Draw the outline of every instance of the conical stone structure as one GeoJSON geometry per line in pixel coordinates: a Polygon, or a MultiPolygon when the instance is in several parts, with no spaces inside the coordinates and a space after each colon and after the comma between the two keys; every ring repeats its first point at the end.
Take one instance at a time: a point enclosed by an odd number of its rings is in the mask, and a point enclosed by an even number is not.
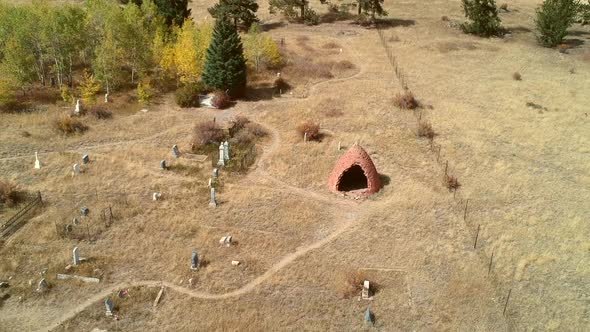
{"type": "Polygon", "coordinates": [[[380,178],[373,162],[367,152],[358,144],[354,144],[345,154],[341,156],[331,173],[328,182],[329,190],[335,193],[347,193],[359,196],[366,196],[371,195],[379,191],[381,186],[380,178]]]}

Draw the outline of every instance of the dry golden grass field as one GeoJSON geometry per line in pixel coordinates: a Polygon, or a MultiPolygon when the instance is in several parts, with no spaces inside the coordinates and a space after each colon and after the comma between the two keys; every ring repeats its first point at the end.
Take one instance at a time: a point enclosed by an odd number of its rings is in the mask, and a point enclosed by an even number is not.
{"type": "MultiPolygon", "coordinates": [[[[260,17],[274,27],[268,31],[276,39],[285,38],[286,48],[297,61],[282,76],[295,85],[292,95],[239,102],[229,110],[179,109],[169,94],[161,97],[144,112],[126,96],[116,96],[113,120],[84,119],[90,128],[84,135],[61,137],[51,128],[52,120],[68,110],[52,104],[44,110],[23,114],[0,114],[0,176],[31,192],[42,191],[46,203],[27,224],[0,247],[0,281],[10,278],[10,287],[0,291],[11,296],[0,300],[0,331],[91,331],[95,328],[110,331],[424,331],[588,331],[590,321],[590,28],[576,25],[570,30],[568,54],[537,46],[534,34],[534,8],[542,1],[514,0],[501,15],[504,27],[513,32],[503,38],[484,39],[464,34],[441,19],[443,15],[455,22],[464,21],[459,1],[385,1],[392,23],[382,29],[386,42],[406,75],[407,85],[424,107],[415,112],[394,107],[393,96],[402,91],[376,29],[359,27],[346,20],[312,27],[279,22],[279,17],[268,15],[267,2],[261,2],[260,17]],[[237,175],[221,170],[218,208],[208,208],[211,161],[170,157],[172,144],[187,152],[195,123],[211,120],[226,122],[241,114],[264,126],[271,135],[259,144],[257,161],[247,174],[237,175]],[[327,177],[339,156],[356,141],[368,151],[385,183],[379,193],[365,200],[354,200],[329,193],[327,177]],[[70,262],[74,245],[90,260],[75,268],[74,274],[102,277],[97,285],[55,278],[70,262]],[[307,118],[322,124],[322,142],[303,142],[294,127],[307,118]],[[76,229],[79,240],[59,237],[55,231],[73,218],[84,205],[92,210],[76,229]],[[360,291],[350,291],[349,279],[356,276],[378,285],[372,301],[360,300],[360,291]],[[436,133],[433,144],[416,135],[418,117],[430,121],[436,133]],[[461,188],[454,195],[442,183],[446,160],[450,174],[457,175],[461,188]],[[92,160],[78,177],[71,177],[72,166],[87,152],[92,160]],[[191,250],[196,248],[207,262],[199,271],[190,271],[191,250]],[[103,300],[114,297],[120,319],[106,318],[103,300]],[[323,67],[331,63],[330,75],[301,74],[302,65],[323,67]],[[41,295],[34,291],[43,269],[51,290],[41,295]],[[115,219],[108,228],[100,218],[101,209],[112,206],[115,219]],[[366,326],[363,314],[369,304],[376,317],[375,327],[366,326]],[[218,245],[219,238],[230,233],[237,243],[229,248],[218,245]],[[34,151],[38,151],[44,168],[34,171],[34,151]],[[174,168],[164,172],[159,169],[159,161],[166,158],[174,168]],[[161,286],[166,287],[159,305],[152,304],[161,286]],[[161,201],[151,201],[152,192],[163,192],[161,201]],[[120,289],[129,289],[129,297],[117,298],[120,289]],[[345,59],[355,66],[335,66],[345,59]],[[522,74],[522,81],[512,79],[515,72],[522,74]]],[[[212,1],[192,1],[194,19],[203,20],[212,1]]],[[[311,6],[325,12],[318,2],[311,6]]],[[[256,84],[264,88],[264,76],[256,84]]]]}

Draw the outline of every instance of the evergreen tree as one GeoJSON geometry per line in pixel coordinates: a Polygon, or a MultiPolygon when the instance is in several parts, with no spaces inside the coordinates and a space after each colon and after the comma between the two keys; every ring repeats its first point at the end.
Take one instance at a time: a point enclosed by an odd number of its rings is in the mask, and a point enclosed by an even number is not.
{"type": "Polygon", "coordinates": [[[463,24],[462,27],[465,32],[475,34],[480,36],[487,37],[498,35],[501,29],[501,21],[498,15],[498,11],[496,5],[495,0],[462,0],[462,4],[466,17],[472,22],[463,24]]]}
{"type": "Polygon", "coordinates": [[[209,12],[214,18],[219,19],[225,17],[232,21],[237,29],[239,23],[243,23],[247,29],[254,23],[259,21],[255,14],[259,7],[255,0],[220,0],[219,3],[208,9],[209,12]]]}
{"type": "Polygon", "coordinates": [[[207,50],[204,72],[202,78],[204,83],[209,87],[220,90],[229,90],[230,95],[237,96],[242,93],[246,85],[247,74],[246,61],[244,57],[242,43],[236,28],[226,18],[217,20],[214,28],[212,41],[207,50]]]}
{"type": "Polygon", "coordinates": [[[539,33],[538,40],[544,47],[554,47],[561,43],[563,39],[567,34],[567,30],[574,22],[579,5],[576,0],[545,0],[541,6],[536,11],[536,18],[535,22],[539,33]]]}

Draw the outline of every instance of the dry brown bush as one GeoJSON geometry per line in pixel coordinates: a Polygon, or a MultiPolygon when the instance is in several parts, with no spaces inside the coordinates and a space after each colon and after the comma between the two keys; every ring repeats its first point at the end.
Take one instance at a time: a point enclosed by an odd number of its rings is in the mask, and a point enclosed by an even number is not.
{"type": "Polygon", "coordinates": [[[364,280],[367,280],[367,276],[365,271],[360,270],[352,270],[345,272],[342,278],[342,282],[340,292],[342,297],[345,299],[360,295],[363,285],[364,280]]]}
{"type": "Polygon", "coordinates": [[[436,134],[430,122],[426,121],[420,121],[418,125],[417,135],[420,137],[424,137],[429,139],[431,140],[434,138],[436,134]]]}
{"type": "Polygon", "coordinates": [[[231,140],[231,144],[249,145],[254,141],[256,137],[250,132],[245,130],[242,130],[237,133],[231,140]]]}
{"type": "Polygon", "coordinates": [[[450,191],[453,190],[457,190],[461,185],[456,177],[452,175],[446,174],[443,179],[444,180],[444,184],[450,191]]]}
{"type": "Polygon", "coordinates": [[[17,191],[17,187],[13,184],[6,181],[0,180],[0,204],[5,205],[11,207],[19,203],[22,199],[22,195],[17,191]]]}
{"type": "Polygon", "coordinates": [[[241,131],[250,121],[248,118],[242,115],[238,115],[232,120],[233,126],[233,131],[236,132],[241,131]]]}
{"type": "Polygon", "coordinates": [[[193,144],[193,148],[197,149],[206,145],[211,144],[220,144],[225,137],[223,129],[215,122],[203,122],[196,125],[194,129],[193,144]]]}
{"type": "Polygon", "coordinates": [[[245,125],[244,130],[250,133],[256,137],[260,138],[268,136],[268,131],[261,125],[257,123],[250,122],[245,125]]]}
{"type": "Polygon", "coordinates": [[[319,131],[320,133],[320,125],[310,120],[306,120],[297,126],[296,131],[302,136],[300,137],[304,137],[307,132],[307,140],[319,140],[320,136],[319,131]]]}
{"type": "Polygon", "coordinates": [[[412,92],[408,90],[404,91],[406,92],[396,94],[393,101],[395,106],[396,106],[402,109],[416,109],[419,105],[418,101],[415,98],[412,92]]]}
{"type": "Polygon", "coordinates": [[[322,48],[327,49],[338,49],[342,47],[338,44],[334,42],[329,42],[322,45],[322,48]]]}
{"type": "Polygon", "coordinates": [[[112,112],[108,110],[101,106],[94,106],[90,108],[89,113],[89,114],[97,119],[101,120],[108,119],[112,118],[112,112]]]}
{"type": "Polygon", "coordinates": [[[512,76],[514,80],[518,81],[522,80],[522,77],[520,73],[516,72],[512,74],[512,76]]]}
{"type": "Polygon", "coordinates": [[[220,109],[224,109],[230,106],[231,102],[230,98],[225,92],[221,91],[214,91],[214,96],[212,100],[212,105],[217,108],[220,109]]]}
{"type": "Polygon", "coordinates": [[[64,115],[54,121],[54,127],[60,132],[64,134],[69,135],[78,133],[82,133],[89,129],[88,127],[82,123],[79,119],[66,115],[64,115]]]}

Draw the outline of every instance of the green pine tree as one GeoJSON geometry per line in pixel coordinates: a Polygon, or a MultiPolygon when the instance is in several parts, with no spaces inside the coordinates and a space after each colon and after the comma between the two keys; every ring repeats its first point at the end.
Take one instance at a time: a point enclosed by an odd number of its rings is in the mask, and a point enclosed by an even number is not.
{"type": "Polygon", "coordinates": [[[208,9],[209,12],[214,18],[219,19],[226,16],[229,20],[233,20],[234,25],[237,29],[239,23],[242,23],[247,29],[254,23],[259,21],[255,14],[259,7],[255,0],[220,0],[218,3],[208,9]]]}
{"type": "Polygon", "coordinates": [[[213,37],[210,45],[207,51],[204,70],[202,78],[204,83],[209,87],[224,91],[229,90],[230,95],[237,96],[243,92],[246,85],[247,73],[246,61],[244,57],[242,43],[239,35],[235,26],[226,19],[221,19],[216,21],[213,33],[213,37]]]}

